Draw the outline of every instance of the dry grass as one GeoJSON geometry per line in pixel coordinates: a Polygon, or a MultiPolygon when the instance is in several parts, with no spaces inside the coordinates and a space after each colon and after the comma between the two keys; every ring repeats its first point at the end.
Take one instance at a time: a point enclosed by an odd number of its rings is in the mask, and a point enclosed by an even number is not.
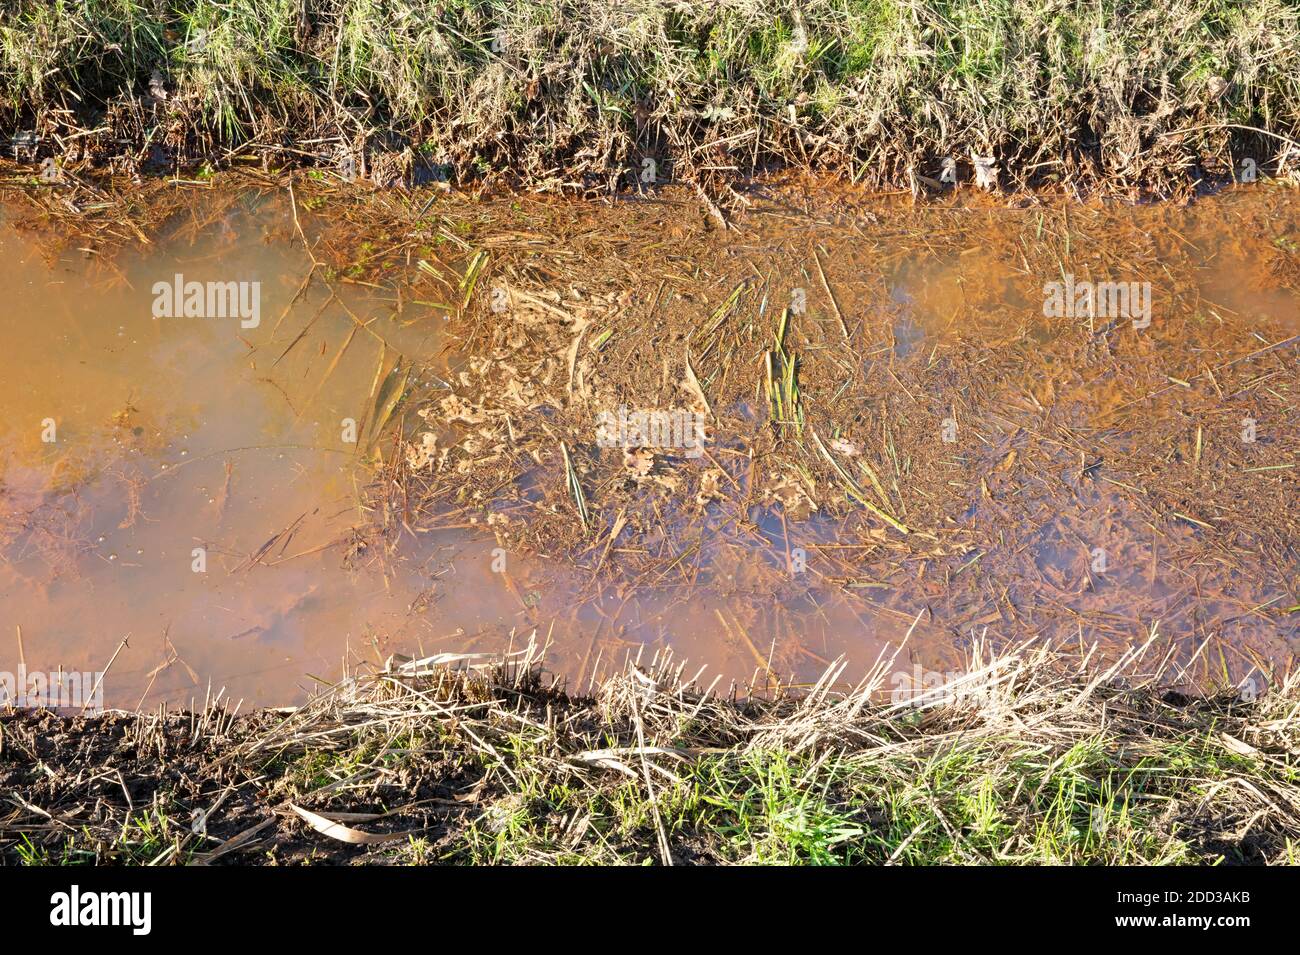
{"type": "Polygon", "coordinates": [[[116,715],[73,721],[32,713],[3,716],[5,744],[0,776],[11,797],[0,827],[4,853],[11,861],[81,863],[275,862],[786,863],[1295,863],[1300,831],[1300,681],[1290,680],[1256,701],[1231,693],[1192,699],[1162,688],[1173,675],[1148,642],[1105,669],[1040,648],[994,658],[976,649],[967,674],[912,698],[891,691],[893,661],[883,659],[856,685],[841,690],[842,662],[808,690],[738,700],[717,695],[669,655],[631,665],[587,698],[571,698],[547,681],[536,646],[495,660],[453,655],[390,662],[382,671],[350,677],[296,711],[236,717],[213,705],[198,714],[116,715]]]}
{"type": "Polygon", "coordinates": [[[919,190],[937,186],[947,157],[965,181],[974,181],[978,164],[1002,186],[1055,181],[1072,187],[1185,193],[1201,175],[1225,175],[1246,155],[1265,167],[1292,167],[1300,76],[1297,11],[1288,0],[1146,3],[1039,0],[813,0],[807,3],[761,0],[530,3],[525,0],[168,0],[77,0],[62,4],[19,0],[0,11],[0,128],[23,144],[38,139],[32,158],[113,164],[118,169],[190,167],[250,156],[347,168],[383,184],[442,174],[464,181],[489,175],[539,188],[594,192],[645,187],[646,159],[655,162],[655,176],[694,183],[709,204],[731,200],[726,182],[774,164],[834,169],[855,179],[919,190]]]}

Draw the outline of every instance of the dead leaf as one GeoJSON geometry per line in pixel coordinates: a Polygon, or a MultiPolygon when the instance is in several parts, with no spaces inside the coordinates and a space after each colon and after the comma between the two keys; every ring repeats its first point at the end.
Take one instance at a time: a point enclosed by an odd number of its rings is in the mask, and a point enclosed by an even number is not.
{"type": "MultiPolygon", "coordinates": [[[[393,841],[417,834],[420,830],[415,830],[383,834],[369,833],[346,826],[293,804],[288,805],[292,810],[319,833],[342,842],[355,845],[370,845],[393,841]]],[[[355,819],[359,814],[339,814],[341,818],[345,815],[355,819]]]]}

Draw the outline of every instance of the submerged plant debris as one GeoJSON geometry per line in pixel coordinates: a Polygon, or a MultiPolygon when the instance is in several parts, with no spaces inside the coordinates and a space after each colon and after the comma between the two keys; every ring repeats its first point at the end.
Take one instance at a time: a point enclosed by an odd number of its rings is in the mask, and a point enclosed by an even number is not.
{"type": "MultiPolygon", "coordinates": [[[[208,620],[163,625],[127,616],[85,664],[102,664],[124,633],[145,630],[117,672],[137,699],[190,700],[204,681],[179,664],[151,679],[172,653],[220,685],[259,664],[260,647],[312,640],[316,662],[282,670],[288,679],[402,651],[497,652],[534,631],[550,644],[548,660],[580,692],[643,647],[672,648],[743,686],[808,684],[840,655],[860,665],[901,644],[910,667],[947,672],[978,637],[1008,649],[1038,640],[1112,658],[1155,634],[1187,686],[1268,686],[1291,668],[1300,617],[1296,519],[1298,221],[1294,191],[1276,182],[1175,208],[964,196],[923,206],[795,176],[751,188],[750,207],[727,233],[713,230],[688,189],[602,206],[534,197],[380,193],[311,176],[248,175],[219,187],[172,185],[132,208],[113,183],[100,183],[105,208],[74,212],[27,188],[23,227],[57,264],[78,253],[128,297],[135,232],[196,243],[197,263],[239,254],[248,228],[291,267],[262,327],[229,335],[232,374],[270,405],[292,443],[259,451],[235,416],[196,463],[187,463],[161,400],[133,384],[104,422],[113,455],[61,456],[57,481],[0,496],[20,608],[33,580],[113,555],[93,541],[104,510],[127,529],[174,510],[184,542],[217,540],[220,568],[242,588],[219,599],[241,666],[214,670],[208,620]],[[283,449],[309,445],[349,479],[350,493],[307,507],[283,449]],[[279,472],[286,480],[274,526],[252,525],[228,542],[241,497],[279,472]],[[339,617],[341,571],[388,599],[339,617]],[[159,495],[197,476],[207,505],[199,516],[159,495]],[[353,444],[303,412],[319,403],[357,432],[353,444]],[[108,505],[86,492],[111,477],[108,505]],[[367,607],[377,610],[360,634],[349,628],[367,607]]],[[[282,703],[268,676],[227,686],[236,698],[282,703]]],[[[22,611],[30,642],[40,640],[35,612],[22,611]]]]}
{"type": "MultiPolygon", "coordinates": [[[[639,593],[670,594],[644,613],[675,631],[702,617],[726,634],[755,680],[818,672],[844,645],[815,646],[809,638],[817,617],[905,640],[930,662],[956,652],[984,630],[1011,645],[1032,639],[1123,649],[1157,631],[1200,679],[1247,679],[1288,667],[1297,637],[1297,332],[1294,255],[1279,238],[1296,224],[1292,192],[1278,189],[1248,209],[1240,197],[1184,209],[971,203],[913,208],[795,185],[756,197],[736,236],[715,237],[674,204],[623,205],[601,216],[609,229],[591,231],[585,212],[529,205],[512,232],[490,205],[463,241],[491,257],[478,273],[479,303],[450,317],[451,351],[435,387],[410,399],[404,452],[391,454],[373,491],[375,514],[390,540],[404,528],[476,527],[489,531],[504,551],[544,554],[584,572],[583,590],[613,628],[645,624],[639,593]],[[1115,275],[1147,291],[1146,317],[1052,309],[1052,298],[1115,275]],[[601,436],[629,413],[688,416],[702,439],[685,443],[630,432],[612,447],[601,436]]],[[[527,618],[554,635],[545,613],[527,618]]]]}

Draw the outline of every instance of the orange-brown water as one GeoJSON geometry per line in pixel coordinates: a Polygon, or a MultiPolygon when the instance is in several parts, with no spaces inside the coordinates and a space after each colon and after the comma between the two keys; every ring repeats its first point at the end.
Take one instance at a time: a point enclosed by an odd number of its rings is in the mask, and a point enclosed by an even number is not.
{"type": "MultiPolygon", "coordinates": [[[[799,546],[832,554],[835,528],[813,521],[794,529],[769,515],[754,527],[755,560],[713,553],[708,585],[687,598],[593,583],[591,569],[558,567],[543,558],[511,558],[507,574],[495,572],[492,540],[467,529],[402,537],[391,562],[354,549],[350,530],[364,521],[358,490],[369,477],[367,431],[382,381],[399,357],[429,360],[445,345],[437,309],[401,310],[385,290],[334,282],[336,301],[319,284],[294,302],[311,262],[293,235],[292,211],[282,197],[250,197],[196,232],[176,228],[106,266],[74,249],[49,267],[25,235],[0,219],[0,668],[101,671],[127,637],[104,682],[107,704],[128,707],[201,698],[212,688],[257,705],[299,701],[314,678],[335,679],[346,664],[404,653],[501,649],[532,634],[554,640],[551,662],[573,678],[592,674],[599,660],[663,646],[725,677],[746,681],[779,642],[797,642],[791,676],[808,677],[842,654],[861,666],[900,643],[921,618],[916,603],[874,602],[870,580],[851,584],[862,601],[815,589],[775,594],[755,565],[799,546]],[[179,273],[188,281],[260,282],[260,322],[254,327],[236,317],[154,317],[154,285],[179,273]],[[356,444],[346,439],[348,418],[361,429],[356,444]]],[[[1187,610],[1188,588],[1148,572],[1157,557],[1140,539],[1116,537],[1111,553],[1126,555],[1105,593],[1083,595],[1072,568],[1080,521],[1129,531],[1143,522],[1105,488],[1076,488],[1073,509],[1045,529],[1032,558],[1041,574],[1084,612],[1165,601],[1173,615],[1187,610]]],[[[978,248],[954,262],[916,257],[892,272],[895,352],[904,359],[943,340],[957,311],[976,294],[1033,314],[1040,302],[1019,299],[1007,263],[981,260],[978,248]]],[[[1280,326],[1300,329],[1297,295],[1286,289],[1255,290],[1239,280],[1242,266],[1227,249],[1206,249],[1201,282],[1206,298],[1280,326]]],[[[1206,597],[1195,613],[1223,621],[1225,634],[1282,662],[1290,638],[1272,622],[1206,597]]],[[[1258,600],[1290,600],[1276,585],[1261,585],[1258,600]]],[[[936,630],[928,636],[938,666],[947,655],[936,630]]]]}
{"type": "MultiPolygon", "coordinates": [[[[407,613],[426,583],[421,570],[392,577],[343,567],[349,530],[359,522],[357,483],[368,479],[357,445],[343,440],[344,419],[365,420],[377,374],[386,373],[399,353],[430,353],[439,345],[437,323],[405,327],[369,289],[340,287],[341,301],[321,310],[326,296],[312,294],[285,312],[309,264],[302,248],[267,237],[290,222],[284,202],[250,199],[195,237],[162,237],[154,248],[124,255],[109,269],[73,251],[48,269],[24,236],[8,226],[0,230],[0,325],[6,345],[0,363],[0,474],[7,527],[0,570],[4,668],[13,671],[21,652],[28,669],[101,671],[123,638],[130,638],[105,679],[106,702],[123,706],[204,695],[209,686],[261,704],[296,699],[312,674],[337,675],[349,649],[373,658],[375,633],[413,646],[438,634],[407,613]],[[192,281],[260,281],[260,323],[235,318],[153,317],[154,283],[177,273],[192,281]],[[271,549],[249,564],[266,541],[288,529],[271,549]]],[[[486,597],[440,617],[449,628],[493,617],[486,597]]]]}

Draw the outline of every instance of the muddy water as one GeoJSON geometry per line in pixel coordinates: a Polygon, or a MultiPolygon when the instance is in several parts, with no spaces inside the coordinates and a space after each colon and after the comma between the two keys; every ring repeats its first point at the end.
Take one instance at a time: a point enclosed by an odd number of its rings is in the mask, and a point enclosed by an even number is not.
{"type": "MultiPolygon", "coordinates": [[[[126,639],[103,684],[108,705],[185,701],[224,688],[231,697],[261,703],[292,701],[314,676],[335,677],[348,657],[372,659],[392,642],[410,649],[437,635],[408,612],[430,582],[419,568],[384,574],[349,552],[350,530],[360,522],[357,487],[367,479],[366,434],[349,442],[346,418],[364,429],[380,383],[400,354],[431,353],[440,343],[437,322],[403,323],[372,289],[339,285],[337,302],[317,291],[291,303],[311,262],[285,239],[292,219],[283,200],[248,198],[210,222],[174,225],[148,249],[126,254],[107,267],[75,250],[48,267],[24,235],[7,226],[0,232],[3,413],[0,417],[0,607],[4,633],[0,669],[102,671],[126,639]],[[179,274],[186,280],[260,283],[260,317],[154,317],[154,284],[179,274]]],[[[466,624],[493,617],[486,598],[469,609],[466,624]]],[[[455,630],[458,615],[450,611],[439,623],[455,630]]]]}
{"type": "MultiPolygon", "coordinates": [[[[860,667],[910,640],[906,666],[945,667],[957,654],[953,630],[932,625],[948,597],[927,584],[897,600],[898,584],[853,571],[862,549],[844,545],[832,520],[785,521],[778,512],[757,513],[745,548],[701,548],[702,585],[689,593],[600,581],[592,567],[512,555],[506,574],[494,562],[494,540],[473,526],[401,535],[390,555],[360,543],[352,529],[367,522],[359,493],[385,446],[372,431],[389,373],[399,360],[431,360],[447,347],[439,308],[400,302],[388,286],[315,282],[298,295],[311,266],[284,195],[247,195],[215,217],[197,212],[110,264],[74,249],[48,264],[25,232],[0,223],[0,642],[0,669],[103,671],[106,703],[125,707],[187,701],[218,690],[254,705],[300,701],[314,679],[335,679],[345,666],[401,653],[500,650],[536,634],[551,643],[551,665],[579,684],[613,660],[666,648],[727,680],[747,681],[773,661],[783,678],[810,679],[841,654],[860,667]],[[185,280],[259,283],[259,318],[155,316],[155,283],[185,280]],[[772,588],[772,569],[788,570],[795,548],[832,570],[837,586],[772,588]]],[[[1196,583],[1153,573],[1161,549],[1113,488],[1081,481],[1077,463],[1066,460],[1034,493],[1042,519],[1024,564],[1070,614],[1120,638],[1156,616],[1194,636],[1210,626],[1231,645],[1285,668],[1295,638],[1253,608],[1294,602],[1295,567],[1282,566],[1274,580],[1238,581],[1231,599],[1199,593],[1196,583]],[[1114,564],[1105,589],[1084,587],[1078,556],[1084,539],[1106,543],[1114,564]]],[[[1009,261],[981,250],[977,235],[959,256],[926,255],[923,241],[893,249],[884,265],[893,324],[887,347],[901,361],[921,361],[957,334],[980,337],[990,350],[1020,335],[1047,342],[1055,332],[1040,321],[1041,302],[1009,261]]],[[[1227,241],[1205,243],[1196,280],[1210,306],[1257,316],[1262,328],[1300,330],[1295,292],[1241,282],[1247,267],[1227,241]]],[[[987,614],[979,600],[959,609],[964,631],[1012,624],[991,594],[987,614]]],[[[956,520],[977,524],[1006,518],[991,504],[977,502],[956,520]]]]}

